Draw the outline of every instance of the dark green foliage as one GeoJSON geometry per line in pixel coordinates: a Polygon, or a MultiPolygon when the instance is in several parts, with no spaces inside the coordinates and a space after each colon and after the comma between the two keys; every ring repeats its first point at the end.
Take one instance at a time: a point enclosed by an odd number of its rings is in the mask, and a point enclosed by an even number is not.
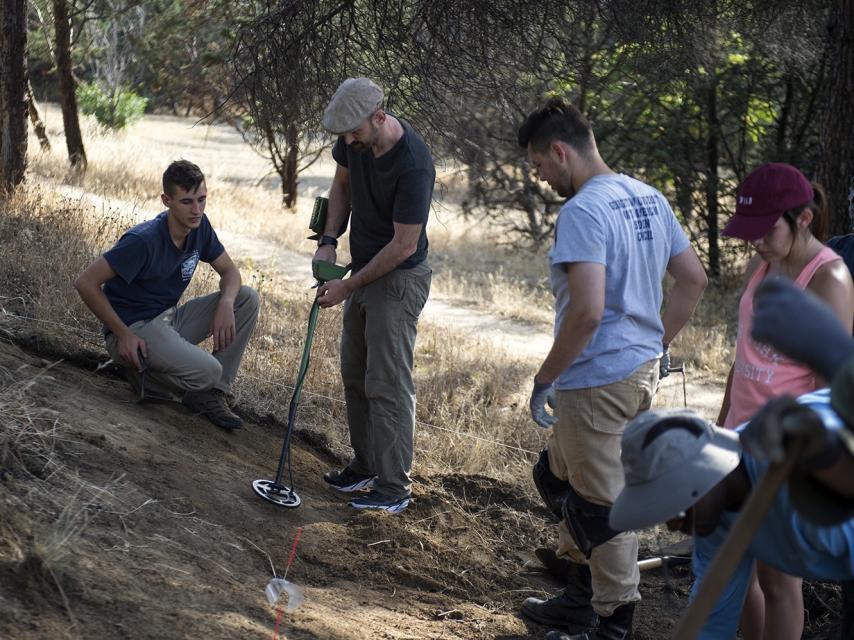
{"type": "Polygon", "coordinates": [[[93,115],[100,124],[111,129],[122,129],[132,124],[141,118],[145,110],[147,99],[136,94],[131,89],[120,87],[112,91],[103,89],[98,83],[88,83],[77,86],[77,100],[83,113],[93,115]]]}

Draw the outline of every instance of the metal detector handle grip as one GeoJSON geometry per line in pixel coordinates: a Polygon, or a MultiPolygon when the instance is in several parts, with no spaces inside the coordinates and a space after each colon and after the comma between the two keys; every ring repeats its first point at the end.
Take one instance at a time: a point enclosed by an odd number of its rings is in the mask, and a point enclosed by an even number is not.
{"type": "Polygon", "coordinates": [[[802,438],[793,441],[782,463],[771,465],[742,508],[738,519],[716,554],[701,584],[696,597],[682,616],[675,636],[676,640],[695,640],[724,587],[730,579],[732,574],[765,516],[780,487],[790,475],[806,446],[806,441],[802,438]]]}

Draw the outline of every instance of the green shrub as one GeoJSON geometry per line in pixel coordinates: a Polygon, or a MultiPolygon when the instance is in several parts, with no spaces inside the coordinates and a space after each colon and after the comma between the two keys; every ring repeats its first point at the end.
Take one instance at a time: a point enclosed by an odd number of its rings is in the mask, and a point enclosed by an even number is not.
{"type": "Polygon", "coordinates": [[[121,129],[139,120],[143,115],[147,102],[147,98],[140,96],[129,88],[120,87],[114,90],[105,90],[100,84],[92,82],[79,85],[76,92],[78,103],[83,113],[93,115],[100,124],[111,129],[121,129]]]}

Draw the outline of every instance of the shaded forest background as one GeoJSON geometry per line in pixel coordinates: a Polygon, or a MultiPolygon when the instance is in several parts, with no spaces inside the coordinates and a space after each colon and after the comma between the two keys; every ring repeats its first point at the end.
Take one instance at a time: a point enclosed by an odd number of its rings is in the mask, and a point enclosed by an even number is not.
{"type": "Polygon", "coordinates": [[[714,0],[698,3],[681,0],[537,0],[269,0],[2,0],[0,55],[0,145],[3,187],[8,191],[25,178],[27,113],[38,134],[37,99],[60,102],[70,161],[69,179],[86,169],[85,143],[80,132],[77,100],[82,86],[95,87],[117,108],[133,95],[136,108],[228,122],[265,155],[281,178],[283,210],[295,205],[299,175],[333,141],[320,128],[322,110],[340,80],[357,74],[373,77],[387,90],[387,109],[411,121],[425,136],[445,168],[459,172],[466,190],[463,205],[465,213],[508,228],[521,244],[547,244],[561,200],[533,177],[514,134],[525,114],[550,94],[571,98],[592,120],[602,154],[613,168],[649,181],[667,194],[713,277],[728,272],[741,255],[739,244],[725,245],[717,232],[731,212],[736,185],[754,166],[767,161],[791,161],[827,187],[832,202],[833,233],[850,232],[854,177],[854,0],[714,0]]]}

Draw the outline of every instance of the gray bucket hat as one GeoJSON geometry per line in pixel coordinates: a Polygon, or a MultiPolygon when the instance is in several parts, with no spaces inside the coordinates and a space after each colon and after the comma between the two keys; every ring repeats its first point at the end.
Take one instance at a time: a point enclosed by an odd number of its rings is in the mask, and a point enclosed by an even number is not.
{"type": "Polygon", "coordinates": [[[642,529],[667,521],[688,509],[727,475],[738,466],[741,455],[741,447],[737,433],[716,427],[693,412],[685,410],[657,410],[643,413],[628,423],[622,439],[621,457],[625,475],[625,487],[616,499],[610,514],[610,526],[619,531],[642,529]]]}
{"type": "Polygon", "coordinates": [[[383,98],[383,92],[381,88],[368,78],[347,78],[339,86],[324,111],[322,122],[325,129],[334,135],[340,135],[350,132],[359,127],[363,120],[369,117],[382,106],[383,98]]]}

